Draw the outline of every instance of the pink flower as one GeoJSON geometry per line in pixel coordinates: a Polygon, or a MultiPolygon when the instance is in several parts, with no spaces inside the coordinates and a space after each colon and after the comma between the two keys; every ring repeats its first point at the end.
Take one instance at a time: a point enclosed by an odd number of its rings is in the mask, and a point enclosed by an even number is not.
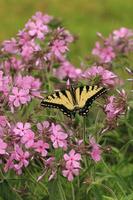
{"type": "Polygon", "coordinates": [[[108,97],[107,103],[104,107],[104,110],[107,116],[107,122],[109,125],[109,126],[113,127],[116,123],[117,118],[126,111],[127,107],[126,103],[127,99],[127,98],[126,94],[124,90],[120,91],[118,91],[118,95],[117,97],[113,96],[108,97]]]}
{"type": "Polygon", "coordinates": [[[13,37],[11,40],[7,40],[3,42],[3,49],[2,50],[7,52],[8,53],[14,54],[18,53],[18,49],[17,42],[13,37]]]}
{"type": "Polygon", "coordinates": [[[9,101],[12,107],[13,106],[18,107],[22,104],[25,104],[30,101],[29,90],[28,89],[26,90],[22,89],[18,90],[20,89],[16,87],[13,87],[12,92],[11,96],[10,94],[9,97],[9,101]]]}
{"type": "Polygon", "coordinates": [[[44,24],[48,24],[53,18],[53,17],[46,14],[44,16],[42,12],[36,12],[34,16],[32,16],[32,19],[36,21],[39,20],[41,20],[44,24]]]}
{"type": "Polygon", "coordinates": [[[31,40],[29,41],[22,46],[21,56],[22,56],[25,61],[29,61],[32,57],[33,53],[39,51],[40,50],[40,46],[37,44],[36,44],[34,40],[31,40]]]}
{"type": "Polygon", "coordinates": [[[63,61],[60,67],[56,69],[54,73],[55,75],[56,76],[60,79],[69,78],[73,79],[77,79],[81,77],[82,71],[81,69],[75,67],[68,61],[63,61]]]}
{"type": "Polygon", "coordinates": [[[0,92],[3,92],[4,95],[7,96],[9,91],[9,87],[11,82],[11,77],[9,76],[5,76],[3,75],[3,71],[0,71],[0,92]]]}
{"type": "Polygon", "coordinates": [[[66,162],[66,167],[69,168],[69,166],[73,166],[75,168],[80,168],[79,160],[81,160],[81,155],[79,153],[75,153],[75,150],[72,149],[69,153],[70,154],[64,154],[64,159],[66,162]]]}
{"type": "Polygon", "coordinates": [[[37,128],[39,132],[39,133],[44,134],[46,134],[48,131],[50,127],[50,123],[47,121],[45,121],[41,123],[37,123],[37,128]]]}
{"type": "Polygon", "coordinates": [[[25,27],[27,28],[29,35],[33,37],[37,37],[39,39],[44,39],[44,35],[46,35],[49,31],[48,26],[43,24],[43,21],[39,19],[38,18],[35,22],[31,21],[28,22],[25,27]]]}
{"type": "Polygon", "coordinates": [[[97,144],[94,138],[95,137],[91,137],[89,140],[90,144],[92,148],[90,155],[91,155],[92,159],[96,162],[100,161],[101,159],[101,152],[99,144],[97,144]]]}
{"type": "Polygon", "coordinates": [[[79,153],[75,153],[75,150],[72,149],[69,153],[70,154],[64,154],[64,159],[66,163],[66,169],[62,171],[63,175],[63,176],[67,177],[69,181],[72,181],[74,177],[75,174],[75,176],[79,175],[79,171],[81,167],[80,168],[80,164],[79,162],[81,159],[81,155],[79,153]]]}
{"type": "Polygon", "coordinates": [[[0,155],[2,155],[6,153],[7,144],[5,142],[4,143],[2,139],[0,139],[0,155]]]}
{"type": "Polygon", "coordinates": [[[21,122],[18,122],[13,130],[13,133],[14,131],[15,135],[24,136],[25,134],[30,132],[31,130],[31,124],[29,123],[25,123],[25,124],[21,122]]]}
{"type": "Polygon", "coordinates": [[[15,147],[15,160],[19,163],[15,164],[14,163],[14,167],[18,174],[21,174],[22,172],[22,167],[27,167],[29,163],[30,162],[26,159],[28,159],[30,155],[28,151],[24,152],[17,144],[15,147]]]}
{"type": "Polygon", "coordinates": [[[29,130],[22,136],[21,141],[24,145],[25,143],[25,147],[28,148],[33,147],[34,143],[34,132],[31,130],[29,130]]]}
{"type": "Polygon", "coordinates": [[[46,155],[47,157],[47,153],[48,153],[46,149],[49,149],[49,144],[42,141],[43,140],[38,140],[38,141],[34,143],[35,152],[36,151],[40,153],[41,153],[41,155],[45,157],[46,155]]]}
{"type": "Polygon", "coordinates": [[[101,62],[106,63],[108,63],[112,61],[115,57],[116,56],[114,51],[112,47],[110,46],[101,47],[99,42],[96,42],[95,48],[92,50],[92,54],[98,56],[100,58],[101,62]]]}
{"type": "Polygon", "coordinates": [[[61,40],[58,40],[58,39],[54,41],[52,45],[51,51],[56,57],[57,55],[57,59],[58,58],[62,57],[62,53],[63,55],[67,50],[68,52],[68,47],[66,45],[65,41],[61,40]]]}
{"type": "Polygon", "coordinates": [[[90,79],[91,78],[93,80],[99,80],[99,81],[102,85],[109,86],[113,86],[117,83],[118,79],[116,75],[112,72],[103,68],[102,66],[92,66],[90,69],[86,70],[83,76],[90,79]]]}
{"type": "Polygon", "coordinates": [[[51,140],[53,143],[54,148],[60,148],[58,147],[65,149],[67,148],[67,143],[66,138],[69,136],[65,133],[64,132],[61,126],[60,125],[56,125],[53,123],[52,122],[51,131],[51,137],[50,135],[51,140]]]}
{"type": "Polygon", "coordinates": [[[40,90],[39,92],[41,84],[40,80],[35,78],[32,76],[23,76],[23,77],[20,75],[16,77],[15,82],[16,86],[22,89],[30,91],[29,92],[29,94],[31,98],[33,97],[40,96],[40,90]]]}
{"type": "Polygon", "coordinates": [[[116,40],[122,39],[125,38],[125,39],[129,37],[133,36],[133,31],[124,27],[121,28],[117,30],[114,30],[113,33],[113,39],[116,40]]]}

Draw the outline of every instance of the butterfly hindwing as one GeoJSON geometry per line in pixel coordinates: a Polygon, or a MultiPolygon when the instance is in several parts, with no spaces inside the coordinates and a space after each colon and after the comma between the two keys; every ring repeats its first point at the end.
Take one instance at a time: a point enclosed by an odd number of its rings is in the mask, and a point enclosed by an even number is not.
{"type": "Polygon", "coordinates": [[[102,94],[106,92],[106,89],[102,87],[98,87],[97,85],[93,86],[84,86],[76,89],[75,94],[76,94],[76,98],[79,108],[79,114],[85,116],[88,114],[89,110],[89,108],[95,99],[102,95],[102,94]]]}
{"type": "Polygon", "coordinates": [[[61,90],[63,91],[58,91],[53,94],[46,97],[41,103],[42,106],[52,108],[57,108],[61,110],[64,114],[70,117],[74,114],[73,111],[74,109],[73,98],[69,90],[61,90]]]}

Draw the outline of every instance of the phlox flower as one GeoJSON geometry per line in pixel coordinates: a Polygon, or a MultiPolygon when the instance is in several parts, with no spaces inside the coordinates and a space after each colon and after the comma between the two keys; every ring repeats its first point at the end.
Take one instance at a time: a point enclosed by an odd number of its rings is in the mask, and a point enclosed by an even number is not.
{"type": "Polygon", "coordinates": [[[91,153],[90,154],[92,159],[96,162],[100,161],[101,159],[101,152],[100,145],[96,143],[95,138],[94,137],[90,137],[89,141],[90,145],[92,148],[91,153]]]}
{"type": "Polygon", "coordinates": [[[15,155],[15,158],[14,158],[17,162],[17,164],[14,164],[14,168],[18,174],[21,174],[22,172],[22,167],[27,167],[29,163],[28,159],[30,155],[28,151],[23,152],[25,151],[21,150],[23,149],[21,148],[17,145],[15,145],[15,153],[14,151],[15,155]]]}
{"type": "Polygon", "coordinates": [[[2,155],[6,153],[7,143],[5,143],[0,137],[0,155],[2,155]]]}
{"type": "Polygon", "coordinates": [[[36,21],[39,20],[41,20],[44,24],[48,24],[53,18],[52,16],[45,14],[41,13],[43,12],[38,11],[38,13],[37,11],[33,17],[32,15],[32,19],[36,21]]]}
{"type": "Polygon", "coordinates": [[[4,136],[4,134],[7,135],[8,129],[10,132],[10,126],[11,128],[10,124],[7,119],[6,116],[2,116],[1,114],[0,119],[0,137],[4,136]]]}
{"type": "Polygon", "coordinates": [[[44,134],[46,134],[48,131],[50,127],[50,123],[48,121],[44,121],[40,123],[37,123],[37,128],[39,132],[39,133],[44,134]]]}
{"type": "Polygon", "coordinates": [[[26,148],[30,148],[33,147],[34,143],[34,139],[35,135],[33,131],[32,130],[29,130],[22,136],[21,141],[21,142],[23,145],[24,143],[26,148]]]}
{"type": "Polygon", "coordinates": [[[21,54],[22,58],[26,61],[29,61],[32,57],[33,53],[39,51],[40,49],[40,47],[38,43],[37,45],[33,39],[27,42],[23,45],[22,44],[21,50],[21,54]]]}
{"type": "Polygon", "coordinates": [[[117,75],[116,75],[112,72],[103,68],[102,66],[92,66],[92,67],[86,70],[83,75],[86,79],[87,78],[94,80],[96,79],[97,80],[103,85],[108,86],[114,86],[117,82],[118,80],[117,75]]]}
{"type": "Polygon", "coordinates": [[[18,47],[17,42],[15,38],[10,39],[12,40],[5,40],[3,43],[3,49],[2,50],[8,53],[14,54],[18,53],[19,49],[18,51],[18,47]]]}
{"type": "Polygon", "coordinates": [[[72,149],[69,153],[70,154],[64,154],[65,166],[66,169],[62,171],[63,175],[64,176],[68,178],[68,181],[72,181],[74,177],[75,174],[75,176],[79,175],[79,171],[81,167],[80,168],[80,163],[79,161],[81,160],[81,156],[80,154],[75,152],[76,151],[72,149]]]}
{"type": "Polygon", "coordinates": [[[14,128],[13,131],[15,134],[16,135],[20,136],[24,136],[25,134],[30,132],[31,130],[31,124],[30,123],[26,123],[18,122],[14,128]]]}
{"type": "Polygon", "coordinates": [[[81,69],[75,67],[68,61],[63,61],[60,66],[60,67],[56,69],[54,73],[55,75],[56,76],[60,79],[68,78],[73,79],[77,79],[81,77],[82,71],[81,69]]]}
{"type": "Polygon", "coordinates": [[[11,77],[9,76],[4,76],[3,71],[0,70],[0,92],[3,92],[4,95],[7,96],[10,89],[11,77]]]}
{"type": "Polygon", "coordinates": [[[44,35],[46,35],[49,31],[49,30],[48,26],[44,24],[42,20],[38,19],[35,21],[28,20],[30,21],[25,25],[27,26],[25,26],[28,31],[29,35],[33,37],[37,37],[39,39],[44,39],[44,35]]]}
{"type": "Polygon", "coordinates": [[[20,75],[15,78],[15,82],[16,86],[25,90],[28,90],[29,92],[29,94],[30,98],[35,97],[40,95],[40,90],[39,92],[41,84],[40,80],[33,77],[34,76],[30,76],[26,75],[28,76],[22,76],[20,75]]]}
{"type": "Polygon", "coordinates": [[[9,96],[9,102],[11,106],[12,108],[12,106],[17,107],[21,106],[21,104],[25,104],[30,101],[29,91],[27,88],[26,90],[17,88],[18,87],[13,87],[12,92],[9,96]]]}
{"type": "Polygon", "coordinates": [[[52,44],[51,51],[57,58],[62,58],[62,55],[67,52],[65,51],[68,51],[68,46],[67,48],[66,44],[64,40],[60,40],[56,39],[52,44]]]}
{"type": "Polygon", "coordinates": [[[36,151],[41,154],[41,155],[45,157],[46,155],[47,157],[47,152],[48,154],[47,149],[49,149],[49,144],[45,142],[42,141],[44,140],[38,140],[38,141],[34,143],[34,145],[35,151],[36,151]]]}
{"type": "Polygon", "coordinates": [[[9,74],[11,69],[16,70],[18,71],[23,69],[24,67],[24,65],[23,65],[21,60],[19,60],[14,57],[13,57],[10,59],[5,61],[4,64],[4,68],[7,74],[9,74]]]}
{"type": "Polygon", "coordinates": [[[127,39],[129,37],[133,36],[133,31],[127,28],[123,27],[119,28],[121,29],[115,30],[113,32],[113,38],[114,40],[127,39]]]}
{"type": "Polygon", "coordinates": [[[112,61],[116,56],[114,51],[112,47],[110,46],[101,47],[100,43],[98,42],[96,42],[95,47],[92,51],[92,54],[99,57],[100,61],[103,63],[108,63],[112,61]]]}
{"type": "Polygon", "coordinates": [[[127,97],[126,94],[124,90],[120,91],[118,91],[118,96],[116,97],[117,96],[112,96],[108,97],[107,103],[104,107],[104,110],[106,114],[107,118],[107,122],[110,126],[114,126],[116,123],[117,118],[126,111],[127,104],[126,106],[127,97]]]}
{"type": "Polygon", "coordinates": [[[51,135],[50,137],[53,144],[54,149],[55,148],[60,148],[58,147],[65,149],[67,148],[67,140],[66,140],[68,136],[68,134],[64,132],[64,131],[60,125],[56,125],[53,123],[52,122],[51,131],[51,135]]]}

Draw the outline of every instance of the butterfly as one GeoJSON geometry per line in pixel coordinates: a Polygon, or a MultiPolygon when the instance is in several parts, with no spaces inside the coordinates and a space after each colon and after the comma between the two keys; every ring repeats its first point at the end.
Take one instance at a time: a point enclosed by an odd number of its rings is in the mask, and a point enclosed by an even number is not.
{"type": "Polygon", "coordinates": [[[86,85],[87,86],[83,86],[75,88],[71,87],[70,89],[56,91],[56,92],[48,96],[41,102],[41,106],[51,108],[57,108],[61,110],[64,114],[71,118],[76,116],[74,115],[78,112],[79,115],[83,116],[87,116],[88,112],[89,112],[89,108],[95,99],[96,99],[104,93],[106,92],[106,88],[97,86],[97,85],[90,86],[86,85]]]}

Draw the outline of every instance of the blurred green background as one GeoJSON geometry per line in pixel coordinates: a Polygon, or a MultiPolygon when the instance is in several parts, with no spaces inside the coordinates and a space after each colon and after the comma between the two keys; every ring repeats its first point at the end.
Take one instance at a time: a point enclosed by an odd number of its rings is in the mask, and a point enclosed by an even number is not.
{"type": "Polygon", "coordinates": [[[79,60],[88,54],[89,50],[93,47],[93,45],[97,38],[96,33],[97,31],[103,33],[103,35],[107,36],[111,30],[124,26],[129,28],[133,28],[133,0],[72,0],[0,0],[0,17],[1,21],[0,28],[0,41],[10,38],[15,36],[19,29],[22,29],[24,25],[31,16],[37,11],[41,11],[49,14],[61,19],[66,28],[67,28],[73,33],[79,36],[79,40],[73,48],[72,46],[72,53],[76,57],[74,58],[79,60]]]}

